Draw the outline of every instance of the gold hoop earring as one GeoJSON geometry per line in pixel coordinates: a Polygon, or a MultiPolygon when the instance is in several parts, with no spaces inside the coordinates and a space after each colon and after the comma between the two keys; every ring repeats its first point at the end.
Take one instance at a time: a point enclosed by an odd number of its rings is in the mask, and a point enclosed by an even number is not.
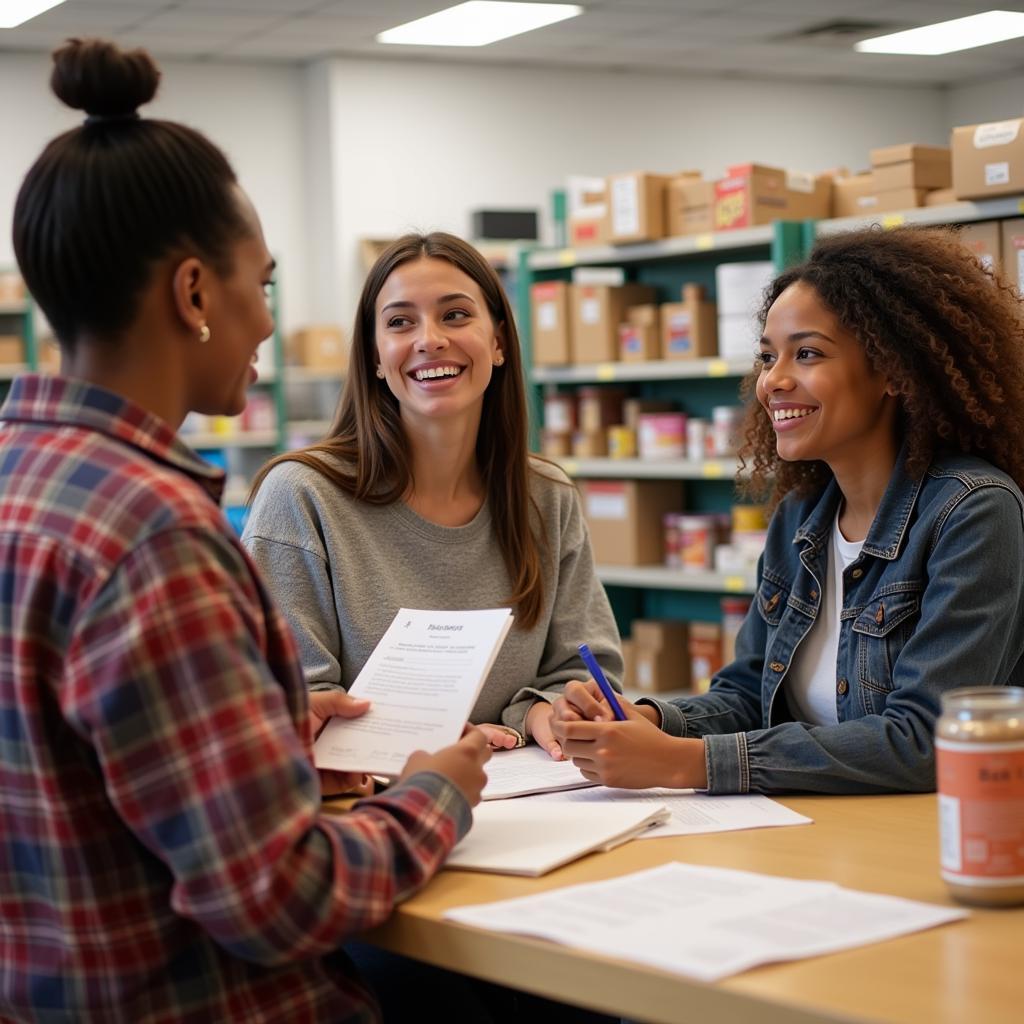
{"type": "Polygon", "coordinates": [[[205,344],[210,340],[211,334],[210,329],[206,323],[203,323],[200,327],[198,337],[200,343],[205,344]]]}
{"type": "Polygon", "coordinates": [[[379,364],[376,368],[376,377],[382,380],[385,378],[385,374],[381,366],[379,364]]]}

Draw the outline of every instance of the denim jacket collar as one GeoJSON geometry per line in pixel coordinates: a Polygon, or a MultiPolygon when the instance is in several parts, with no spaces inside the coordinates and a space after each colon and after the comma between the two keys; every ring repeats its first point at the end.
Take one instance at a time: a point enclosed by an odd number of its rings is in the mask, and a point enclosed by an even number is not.
{"type": "MultiPolygon", "coordinates": [[[[890,479],[863,545],[862,553],[890,561],[896,558],[924,479],[914,479],[905,471],[906,451],[905,445],[900,450],[890,479]]],[[[839,486],[833,477],[811,512],[796,531],[793,543],[806,543],[810,548],[821,549],[828,542],[841,499],[839,486]]]]}

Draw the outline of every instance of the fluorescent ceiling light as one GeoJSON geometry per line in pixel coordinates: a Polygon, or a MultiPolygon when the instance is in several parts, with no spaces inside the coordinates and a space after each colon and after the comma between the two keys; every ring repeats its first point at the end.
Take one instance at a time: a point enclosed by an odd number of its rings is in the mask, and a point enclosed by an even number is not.
{"type": "Polygon", "coordinates": [[[499,40],[549,25],[581,14],[583,9],[579,5],[517,2],[495,2],[491,0],[471,0],[380,33],[375,37],[379,43],[433,46],[484,46],[499,40]]]}
{"type": "Polygon", "coordinates": [[[64,2],[64,0],[5,0],[0,5],[0,28],[14,28],[44,12],[64,2]]]}
{"type": "Polygon", "coordinates": [[[988,45],[1024,36],[1024,13],[1008,11],[994,10],[987,12],[864,40],[855,44],[855,50],[863,52],[923,55],[938,55],[988,45]]]}

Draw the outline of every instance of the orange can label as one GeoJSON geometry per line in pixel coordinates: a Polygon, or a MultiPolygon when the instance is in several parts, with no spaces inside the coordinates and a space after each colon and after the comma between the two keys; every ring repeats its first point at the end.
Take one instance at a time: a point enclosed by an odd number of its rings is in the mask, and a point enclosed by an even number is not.
{"type": "Polygon", "coordinates": [[[1024,741],[994,742],[984,744],[958,742],[937,738],[936,746],[942,876],[950,881],[981,885],[1024,884],[1024,741]]]}

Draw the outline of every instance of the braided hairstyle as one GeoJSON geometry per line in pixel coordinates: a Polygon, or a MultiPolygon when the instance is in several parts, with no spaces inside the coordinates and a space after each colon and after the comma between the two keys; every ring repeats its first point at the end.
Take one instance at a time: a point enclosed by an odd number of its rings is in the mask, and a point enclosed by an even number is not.
{"type": "MultiPolygon", "coordinates": [[[[870,364],[892,384],[899,401],[898,429],[906,449],[906,471],[920,478],[939,452],[974,453],[1003,470],[1024,489],[1024,446],[1013,440],[1024,427],[1024,310],[1019,293],[981,265],[952,229],[905,227],[887,231],[874,228],[834,235],[818,242],[805,262],[780,274],[768,288],[758,319],[762,327],[773,304],[788,287],[800,281],[812,286],[823,303],[863,345],[870,364]]],[[[772,423],[754,395],[757,369],[742,384],[747,404],[741,462],[752,470],[743,490],[776,504],[791,490],[803,496],[820,492],[832,476],[829,467],[821,461],[786,462],[778,456],[772,423]]]]}

